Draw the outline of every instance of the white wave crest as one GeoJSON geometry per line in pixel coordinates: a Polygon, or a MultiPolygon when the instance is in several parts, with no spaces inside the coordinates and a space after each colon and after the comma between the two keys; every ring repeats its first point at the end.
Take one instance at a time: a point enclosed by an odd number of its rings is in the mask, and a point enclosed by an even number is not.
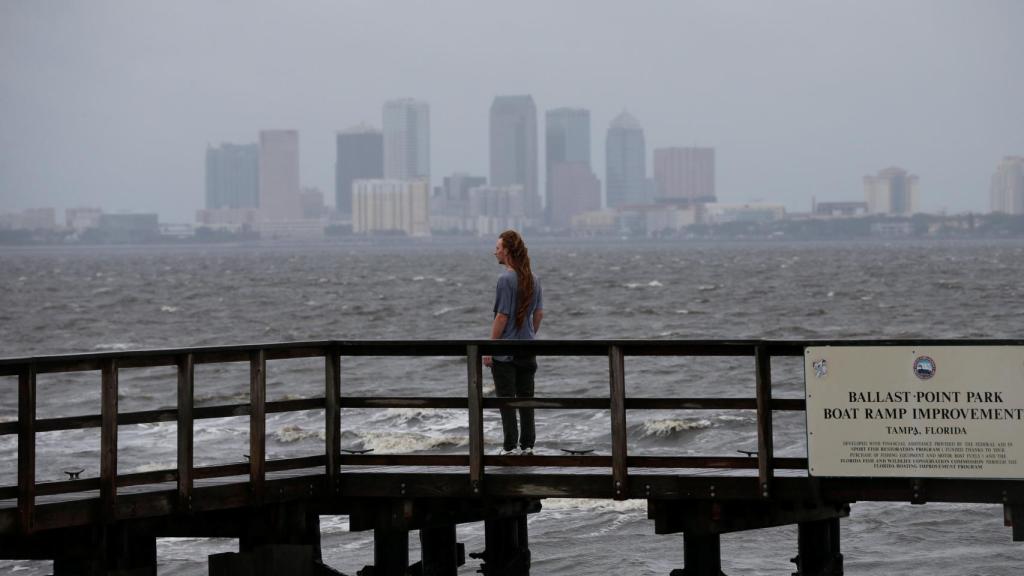
{"type": "Polygon", "coordinates": [[[428,435],[409,432],[400,433],[392,432],[374,431],[358,434],[364,447],[369,448],[381,453],[406,453],[444,447],[460,447],[468,445],[468,436],[451,434],[437,435],[428,435]]]}
{"type": "Polygon", "coordinates": [[[448,410],[421,408],[392,408],[383,411],[371,419],[376,422],[385,421],[392,421],[401,424],[407,424],[410,422],[415,422],[420,423],[428,421],[432,421],[445,420],[451,417],[453,410],[448,410]]]}
{"type": "Polygon", "coordinates": [[[134,343],[102,343],[94,346],[94,350],[124,351],[129,349],[138,348],[138,345],[134,343]]]}
{"type": "Polygon", "coordinates": [[[646,437],[667,437],[682,431],[705,429],[711,427],[712,423],[706,419],[695,420],[677,419],[661,419],[657,420],[650,420],[644,421],[642,425],[643,435],[646,437]]]}
{"type": "Polygon", "coordinates": [[[647,286],[652,287],[660,287],[664,285],[659,281],[657,280],[653,280],[647,284],[647,286]]]}
{"type": "Polygon", "coordinates": [[[135,473],[152,472],[166,470],[172,470],[176,468],[177,464],[176,462],[149,462],[134,467],[131,471],[135,473]]]}
{"type": "Polygon", "coordinates": [[[721,422],[745,422],[756,423],[756,417],[739,415],[733,414],[720,414],[716,416],[715,415],[715,419],[721,422]]]}
{"type": "Polygon", "coordinates": [[[594,499],[554,498],[544,500],[543,510],[577,510],[623,512],[647,512],[647,501],[642,499],[626,500],[621,501],[594,499]]]}
{"type": "Polygon", "coordinates": [[[177,311],[179,309],[176,307],[167,305],[163,305],[162,307],[161,305],[161,312],[172,313],[177,311]]]}
{"type": "Polygon", "coordinates": [[[308,430],[296,425],[289,425],[281,428],[274,433],[274,437],[277,442],[284,443],[294,443],[309,438],[316,438],[320,440],[325,440],[325,434],[323,430],[308,430]]]}

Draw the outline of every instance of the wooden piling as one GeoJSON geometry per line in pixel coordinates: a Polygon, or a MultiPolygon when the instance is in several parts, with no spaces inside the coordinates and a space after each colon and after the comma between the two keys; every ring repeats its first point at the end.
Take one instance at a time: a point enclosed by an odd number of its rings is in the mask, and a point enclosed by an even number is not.
{"type": "Polygon", "coordinates": [[[192,509],[194,433],[193,409],[194,405],[194,356],[190,354],[185,354],[178,359],[177,426],[177,477],[178,507],[179,511],[187,513],[192,509]]]}
{"type": "Polygon", "coordinates": [[[465,562],[464,550],[457,541],[455,524],[446,524],[438,526],[425,526],[420,528],[419,535],[421,546],[421,555],[420,572],[421,576],[456,576],[459,567],[465,562]]]}
{"type": "Polygon", "coordinates": [[[483,428],[482,373],[481,358],[478,345],[469,345],[466,352],[467,360],[469,445],[470,482],[474,493],[481,494],[483,489],[483,455],[484,445],[483,428]]]}
{"type": "Polygon", "coordinates": [[[519,515],[510,517],[496,518],[485,520],[485,543],[484,562],[480,571],[487,576],[514,576],[529,575],[531,556],[528,543],[527,515],[519,515]]]}
{"type": "Polygon", "coordinates": [[[772,396],[771,391],[771,359],[764,346],[756,346],[755,351],[758,448],[758,475],[762,498],[770,498],[774,467],[772,396]]]}
{"type": "Polygon", "coordinates": [[[625,385],[624,356],[622,347],[613,345],[609,348],[610,398],[612,449],[612,466],[613,492],[615,500],[622,500],[628,498],[627,459],[627,435],[625,405],[625,385]]]}
{"type": "Polygon", "coordinates": [[[18,436],[18,508],[19,528],[22,534],[29,534],[33,532],[33,522],[35,511],[35,431],[36,409],[36,368],[34,364],[29,364],[19,373],[18,436]]]}
{"type": "Polygon", "coordinates": [[[708,533],[685,533],[684,538],[684,568],[680,570],[673,570],[670,576],[722,576],[720,554],[720,535],[708,533]]]}
{"type": "Polygon", "coordinates": [[[840,523],[839,518],[828,519],[808,522],[802,522],[798,524],[798,556],[792,560],[798,566],[794,576],[843,576],[843,556],[840,552],[840,523]]]}
{"type": "Polygon", "coordinates": [[[118,364],[116,359],[110,359],[103,362],[102,369],[101,402],[101,451],[100,456],[101,472],[101,514],[106,522],[114,521],[116,510],[117,484],[118,382],[118,364]]]}
{"type": "Polygon", "coordinates": [[[249,470],[251,491],[256,502],[261,503],[264,497],[265,477],[265,428],[266,424],[265,411],[266,389],[266,352],[261,349],[250,354],[250,453],[249,470]]]}
{"type": "Polygon", "coordinates": [[[337,348],[332,347],[325,356],[325,440],[326,462],[326,481],[329,492],[333,493],[337,491],[338,485],[340,446],[340,411],[339,407],[340,395],[340,355],[337,348]]]}

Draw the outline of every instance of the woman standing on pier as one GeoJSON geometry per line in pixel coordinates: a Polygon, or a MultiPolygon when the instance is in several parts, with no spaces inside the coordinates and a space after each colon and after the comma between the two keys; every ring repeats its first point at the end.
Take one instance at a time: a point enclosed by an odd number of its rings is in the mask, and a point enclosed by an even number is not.
{"type": "MultiPolygon", "coordinates": [[[[507,230],[500,235],[496,243],[494,254],[498,263],[506,267],[506,271],[498,278],[494,307],[494,315],[490,338],[494,340],[533,340],[539,330],[543,316],[542,290],[539,280],[532,272],[527,248],[521,236],[515,230],[507,230]]],[[[483,363],[491,368],[498,397],[532,398],[534,394],[534,378],[537,368],[536,357],[532,355],[503,355],[483,358],[483,363]]],[[[514,454],[532,454],[535,440],[534,409],[519,409],[519,424],[514,408],[502,408],[501,413],[504,438],[501,455],[514,454]]]]}

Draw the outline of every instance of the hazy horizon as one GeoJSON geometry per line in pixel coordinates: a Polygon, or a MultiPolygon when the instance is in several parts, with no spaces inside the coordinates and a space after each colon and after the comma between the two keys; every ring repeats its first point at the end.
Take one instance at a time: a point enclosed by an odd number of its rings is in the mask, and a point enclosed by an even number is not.
{"type": "Polygon", "coordinates": [[[539,164],[543,183],[543,112],[562,106],[590,109],[593,169],[604,184],[604,139],[609,122],[624,109],[636,116],[645,129],[650,173],[653,148],[704,145],[716,148],[716,187],[720,202],[768,201],[806,212],[812,201],[863,200],[862,177],[894,164],[918,175],[924,211],[988,211],[988,181],[1001,157],[1024,154],[1024,77],[1022,73],[1024,3],[1008,0],[973,2],[912,0],[897,2],[657,2],[629,7],[603,2],[523,2],[507,5],[469,1],[380,3],[332,2],[135,2],[103,0],[89,3],[11,1],[0,7],[0,213],[38,207],[102,206],[106,211],[156,211],[164,221],[190,221],[204,204],[204,158],[207,145],[256,142],[261,129],[287,128],[300,131],[301,185],[318,188],[334,203],[334,133],[364,122],[380,128],[383,102],[408,96],[430,103],[432,183],[456,171],[488,177],[488,110],[495,95],[531,94],[538,108],[539,164]]]}

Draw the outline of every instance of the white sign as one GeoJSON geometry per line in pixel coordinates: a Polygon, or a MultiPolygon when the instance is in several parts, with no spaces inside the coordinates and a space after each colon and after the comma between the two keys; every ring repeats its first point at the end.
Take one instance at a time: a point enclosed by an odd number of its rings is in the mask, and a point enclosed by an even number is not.
{"type": "Polygon", "coordinates": [[[809,471],[812,476],[862,477],[918,477],[1024,479],[1024,347],[998,346],[924,346],[920,347],[874,346],[830,346],[805,348],[805,378],[809,471]]]}

